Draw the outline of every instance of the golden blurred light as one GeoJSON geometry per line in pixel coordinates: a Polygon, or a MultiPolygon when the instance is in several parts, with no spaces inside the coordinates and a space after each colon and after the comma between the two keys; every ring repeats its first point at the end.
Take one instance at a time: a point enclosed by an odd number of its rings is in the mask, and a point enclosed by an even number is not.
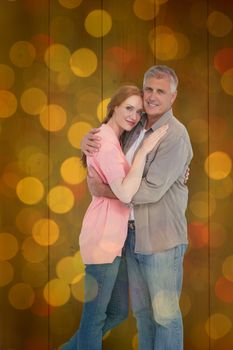
{"type": "Polygon", "coordinates": [[[214,180],[210,182],[210,191],[213,196],[214,197],[218,199],[223,199],[231,195],[233,191],[233,182],[231,177],[229,176],[217,181],[214,181],[214,180]]]}
{"type": "Polygon", "coordinates": [[[223,277],[220,277],[217,281],[215,285],[215,293],[218,298],[223,301],[227,303],[232,303],[233,301],[233,281],[230,280],[223,277]]]}
{"type": "Polygon", "coordinates": [[[227,238],[227,234],[225,229],[223,225],[219,223],[215,222],[211,222],[210,227],[210,237],[209,244],[211,248],[217,248],[221,246],[225,243],[227,238]]]}
{"type": "Polygon", "coordinates": [[[233,95],[233,68],[229,69],[230,70],[225,71],[221,78],[221,85],[225,93],[227,93],[229,95],[233,95]]]}
{"type": "Polygon", "coordinates": [[[109,98],[107,98],[105,99],[99,103],[98,107],[97,108],[97,116],[99,121],[101,122],[105,119],[107,111],[107,107],[111,99],[109,98]]]}
{"type": "Polygon", "coordinates": [[[52,170],[52,161],[47,154],[39,152],[35,152],[37,153],[32,154],[25,160],[24,169],[26,173],[30,175],[38,178],[41,180],[48,178],[52,170]]]}
{"type": "Polygon", "coordinates": [[[53,279],[48,282],[44,288],[44,297],[46,301],[49,305],[56,306],[60,306],[66,304],[70,297],[70,289],[68,285],[63,280],[59,279],[53,279]]]}
{"type": "Polygon", "coordinates": [[[190,206],[189,204],[190,209],[195,216],[199,218],[206,218],[212,215],[214,212],[216,208],[216,202],[213,196],[207,192],[198,192],[191,197],[190,202],[190,206]]]}
{"type": "Polygon", "coordinates": [[[56,242],[59,236],[59,228],[57,224],[54,220],[43,218],[42,218],[35,223],[32,229],[32,235],[35,241],[39,244],[43,246],[47,246],[52,245],[56,242]]]}
{"type": "Polygon", "coordinates": [[[35,88],[34,87],[26,90],[22,94],[20,102],[22,107],[25,112],[31,115],[37,115],[41,113],[43,109],[47,104],[47,97],[45,93],[41,89],[35,88]]]}
{"type": "Polygon", "coordinates": [[[18,242],[14,235],[9,233],[7,233],[3,232],[5,233],[0,233],[0,260],[7,260],[11,259],[18,253],[19,247],[18,242]]]}
{"type": "Polygon", "coordinates": [[[83,122],[76,122],[78,123],[73,123],[70,127],[67,134],[69,142],[70,142],[73,147],[80,149],[80,143],[82,139],[93,127],[89,123],[83,122]]]}
{"type": "Polygon", "coordinates": [[[62,335],[66,335],[66,337],[70,336],[72,333],[75,327],[77,319],[77,316],[73,309],[56,308],[52,314],[51,314],[49,319],[50,329],[53,334],[59,335],[59,337],[62,335]]]}
{"type": "Polygon", "coordinates": [[[97,296],[98,292],[98,284],[95,278],[92,276],[88,274],[84,275],[84,273],[82,273],[76,277],[76,283],[74,282],[71,286],[71,292],[74,298],[81,302],[94,300],[93,299],[97,296]],[[84,281],[86,280],[86,286],[84,282],[84,281]]]}
{"type": "Polygon", "coordinates": [[[22,202],[26,204],[31,205],[38,203],[43,197],[44,193],[44,189],[43,185],[37,178],[33,177],[25,177],[19,181],[16,188],[16,192],[18,197],[22,202]]]}
{"type": "Polygon", "coordinates": [[[90,12],[86,18],[84,23],[86,31],[91,35],[98,38],[98,37],[102,37],[109,33],[111,29],[112,25],[112,19],[110,15],[107,11],[103,10],[95,10],[91,12],[90,12]]]}
{"type": "Polygon", "coordinates": [[[66,213],[71,210],[74,204],[74,196],[72,192],[68,187],[62,186],[54,186],[49,192],[47,198],[47,202],[50,209],[54,212],[60,214],[66,213]]]}
{"type": "Polygon", "coordinates": [[[48,248],[44,246],[38,245],[32,237],[28,237],[22,244],[22,254],[25,260],[32,263],[38,263],[43,261],[47,258],[48,252],[48,248]]]}
{"type": "Polygon", "coordinates": [[[58,0],[61,5],[66,8],[71,9],[78,7],[82,2],[82,0],[58,0]]]}
{"type": "Polygon", "coordinates": [[[190,50],[190,41],[188,37],[184,34],[179,32],[174,32],[174,36],[176,40],[177,44],[177,52],[175,58],[176,59],[181,59],[185,58],[188,54],[190,50]]]}
{"type": "Polygon", "coordinates": [[[207,141],[208,137],[208,124],[204,119],[196,118],[198,119],[194,119],[189,122],[188,127],[190,136],[193,142],[200,143],[207,141]]]}
{"type": "Polygon", "coordinates": [[[225,278],[232,282],[233,282],[233,255],[229,256],[224,260],[222,267],[223,274],[225,278]]]}
{"type": "Polygon", "coordinates": [[[83,273],[84,269],[83,264],[80,260],[80,264],[78,261],[75,257],[68,256],[63,258],[57,263],[56,270],[57,276],[68,284],[72,284],[77,283],[77,276],[78,276],[83,273]]]}
{"type": "Polygon", "coordinates": [[[11,62],[16,66],[22,68],[28,67],[32,64],[34,60],[36,55],[36,51],[34,47],[30,42],[24,41],[19,41],[15,43],[14,43],[10,50],[9,56],[10,55],[11,62]]]}
{"type": "Polygon", "coordinates": [[[223,37],[225,36],[231,31],[232,27],[232,22],[230,18],[228,16],[221,12],[217,11],[212,11],[208,17],[207,22],[207,27],[209,31],[209,33],[216,37],[223,37]]]}
{"type": "Polygon", "coordinates": [[[35,294],[34,291],[31,286],[25,283],[20,283],[16,284],[10,288],[8,296],[10,304],[16,309],[20,310],[24,310],[29,308],[31,307],[33,303],[35,298],[35,294]]]}
{"type": "Polygon", "coordinates": [[[48,271],[46,267],[41,263],[25,263],[22,269],[22,280],[26,283],[27,283],[33,287],[36,288],[43,286],[47,281],[48,279],[48,271]]]}
{"type": "Polygon", "coordinates": [[[67,116],[66,112],[61,106],[54,104],[50,104],[44,108],[40,115],[40,121],[43,128],[51,132],[56,132],[62,129],[65,125],[67,120],[67,116]]]}
{"type": "Polygon", "coordinates": [[[193,345],[194,349],[203,350],[209,350],[209,338],[205,330],[205,324],[195,322],[197,323],[193,323],[192,327],[189,331],[189,335],[191,344],[193,345]]]}
{"type": "Polygon", "coordinates": [[[207,245],[208,245],[209,239],[209,233],[208,226],[200,222],[198,222],[192,221],[188,226],[189,236],[190,240],[190,244],[192,248],[201,248],[207,245]]]}
{"type": "Polygon", "coordinates": [[[171,28],[164,26],[157,26],[150,31],[149,36],[149,40],[150,46],[155,57],[159,59],[160,60],[170,60],[175,58],[178,53],[178,43],[174,33],[171,28]]]}
{"type": "Polygon", "coordinates": [[[87,77],[94,73],[97,67],[97,57],[95,53],[91,50],[87,48],[80,48],[73,53],[70,59],[70,67],[73,72],[76,76],[83,77],[87,77]]]}
{"type": "Polygon", "coordinates": [[[86,168],[84,168],[79,157],[72,157],[68,158],[62,163],[61,168],[61,175],[65,182],[66,182],[73,185],[78,184],[85,180],[87,172],[86,168]]]}
{"type": "Polygon", "coordinates": [[[17,100],[15,96],[12,92],[5,90],[0,90],[0,118],[7,118],[11,116],[16,112],[17,108],[17,100]]]}
{"type": "Polygon", "coordinates": [[[207,12],[208,10],[206,1],[196,1],[192,3],[194,4],[190,4],[190,14],[191,22],[194,26],[201,27],[201,28],[206,27],[206,22],[207,12]]]}
{"type": "Polygon", "coordinates": [[[0,259],[0,287],[6,286],[8,284],[13,280],[14,274],[14,269],[12,265],[7,261],[1,261],[0,259]]]}
{"type": "Polygon", "coordinates": [[[0,90],[7,90],[11,88],[14,84],[15,80],[15,74],[12,68],[7,65],[3,64],[0,64],[0,90]]]}
{"type": "Polygon", "coordinates": [[[31,42],[36,50],[36,59],[42,62],[44,61],[44,55],[46,50],[53,42],[52,38],[46,34],[40,33],[39,34],[33,35],[30,41],[32,41],[31,42]]]}
{"type": "Polygon", "coordinates": [[[75,78],[75,77],[70,68],[70,66],[68,69],[58,73],[56,81],[60,89],[66,90],[69,85],[75,78]]]}
{"type": "Polygon", "coordinates": [[[55,42],[64,43],[70,42],[68,41],[70,40],[75,40],[76,31],[75,29],[75,25],[73,21],[70,17],[60,16],[58,16],[50,20],[50,34],[55,42]]]}
{"type": "Polygon", "coordinates": [[[184,317],[190,312],[191,308],[191,299],[189,295],[184,291],[183,290],[180,298],[180,306],[182,314],[183,318],[184,317]]]}
{"type": "Polygon", "coordinates": [[[232,68],[233,68],[233,48],[223,48],[217,52],[214,57],[214,66],[218,72],[222,74],[226,71],[232,68]]]}
{"type": "Polygon", "coordinates": [[[204,165],[206,174],[212,179],[216,180],[220,180],[226,177],[230,174],[232,167],[232,163],[231,159],[228,154],[224,152],[218,151],[211,153],[207,158],[204,165]]]}
{"type": "Polygon", "coordinates": [[[232,326],[232,323],[230,319],[226,315],[218,313],[214,313],[216,314],[212,314],[206,322],[205,325],[205,329],[207,333],[210,338],[216,340],[224,337],[230,330],[232,326]]]}
{"type": "Polygon", "coordinates": [[[157,311],[158,317],[162,318],[164,323],[169,323],[170,319],[174,318],[178,310],[177,303],[176,304],[177,297],[175,292],[167,290],[162,290],[162,289],[158,292],[157,292],[152,301],[153,309],[157,311]]]}
{"type": "Polygon", "coordinates": [[[136,16],[139,18],[143,20],[151,20],[156,17],[159,11],[159,7],[156,2],[154,2],[150,0],[135,0],[133,4],[133,10],[136,16]]]}
{"type": "Polygon", "coordinates": [[[53,71],[57,72],[61,72],[69,67],[70,53],[69,49],[65,46],[60,44],[54,44],[50,46],[49,46],[46,51],[44,57],[46,65],[53,71]]]}

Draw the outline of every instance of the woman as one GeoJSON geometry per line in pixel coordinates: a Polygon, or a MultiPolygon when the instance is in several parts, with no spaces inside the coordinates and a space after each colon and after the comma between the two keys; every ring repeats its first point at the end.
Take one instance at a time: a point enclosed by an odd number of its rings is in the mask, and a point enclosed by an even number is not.
{"type": "Polygon", "coordinates": [[[130,167],[122,151],[120,144],[120,137],[123,131],[130,131],[139,121],[143,111],[141,91],[135,86],[125,86],[121,87],[111,99],[107,109],[107,115],[100,129],[100,135],[102,139],[100,151],[93,156],[86,159],[87,167],[92,166],[99,174],[103,182],[108,183],[118,200],[102,197],[94,197],[85,215],[79,240],[82,258],[86,268],[85,285],[85,301],[79,330],[61,350],[73,349],[84,350],[102,350],[102,337],[105,332],[115,326],[128,316],[127,297],[128,293],[126,273],[122,251],[127,233],[127,225],[129,217],[130,209],[125,203],[129,203],[139,187],[147,155],[165,134],[167,129],[167,125],[160,128],[151,134],[142,144],[136,154],[130,167]],[[94,297],[90,301],[90,295],[96,289],[94,297]]]}

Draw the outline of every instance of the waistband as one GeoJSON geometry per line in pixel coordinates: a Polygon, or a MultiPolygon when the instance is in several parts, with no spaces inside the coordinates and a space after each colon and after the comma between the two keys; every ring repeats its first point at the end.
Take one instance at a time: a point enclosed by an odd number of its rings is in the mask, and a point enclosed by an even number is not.
{"type": "Polygon", "coordinates": [[[128,228],[136,230],[135,229],[135,221],[133,220],[129,220],[128,223],[128,228]]]}

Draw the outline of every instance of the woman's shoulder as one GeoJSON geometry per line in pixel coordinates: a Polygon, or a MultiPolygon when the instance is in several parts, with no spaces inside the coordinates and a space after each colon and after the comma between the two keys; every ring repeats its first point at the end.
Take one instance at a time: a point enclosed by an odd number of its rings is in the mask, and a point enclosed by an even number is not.
{"type": "Polygon", "coordinates": [[[119,140],[113,130],[110,126],[106,124],[102,124],[100,127],[100,131],[99,135],[101,138],[101,143],[109,143],[118,145],[119,144],[119,140]]]}

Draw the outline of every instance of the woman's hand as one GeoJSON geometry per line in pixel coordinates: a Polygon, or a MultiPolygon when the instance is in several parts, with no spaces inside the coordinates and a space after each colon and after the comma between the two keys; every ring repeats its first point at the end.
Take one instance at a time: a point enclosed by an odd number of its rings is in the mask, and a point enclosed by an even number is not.
{"type": "Polygon", "coordinates": [[[150,153],[153,149],[158,143],[161,139],[166,133],[168,129],[168,124],[166,124],[156,130],[152,133],[144,140],[142,144],[141,149],[146,154],[150,153]]]}

